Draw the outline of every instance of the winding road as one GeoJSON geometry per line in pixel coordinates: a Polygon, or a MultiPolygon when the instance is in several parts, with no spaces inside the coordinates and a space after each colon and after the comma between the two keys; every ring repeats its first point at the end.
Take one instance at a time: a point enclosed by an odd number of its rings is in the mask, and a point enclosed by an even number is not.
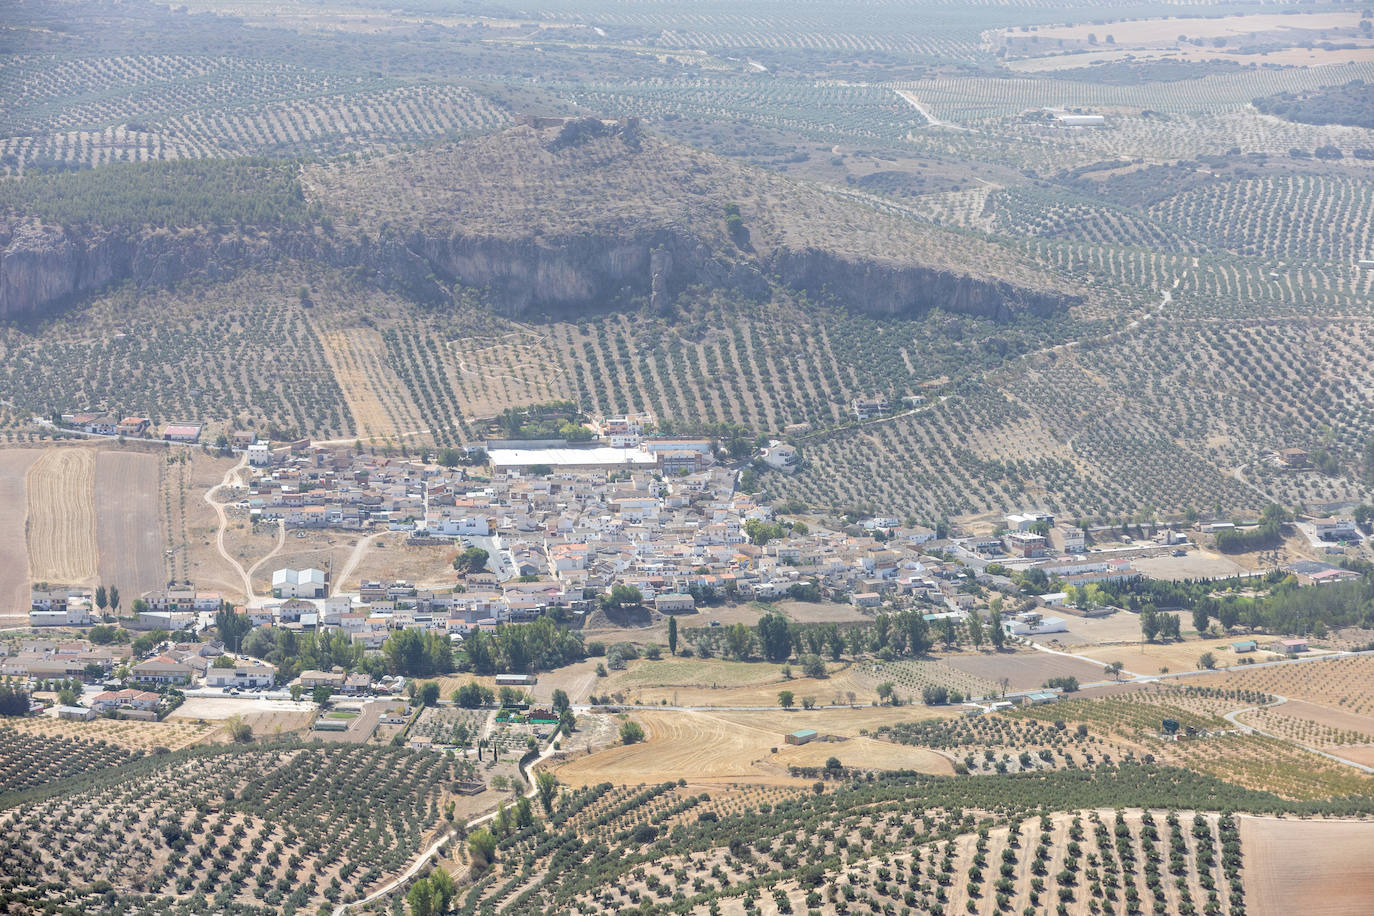
{"type": "Polygon", "coordinates": [[[1223,718],[1243,732],[1256,734],[1293,744],[1309,752],[1370,774],[1374,774],[1374,768],[1295,741],[1238,721],[1237,716],[1266,708],[1273,708],[1288,703],[1288,698],[1275,694],[1271,694],[1274,698],[1273,702],[1254,706],[1224,714],[1223,718]]]}
{"type": "Polygon", "coordinates": [[[224,545],[224,537],[227,526],[226,503],[221,503],[213,497],[220,488],[230,485],[237,475],[247,464],[247,454],[245,453],[238,463],[226,471],[220,483],[206,491],[203,498],[216,513],[218,521],[216,540],[217,551],[224,560],[237,571],[241,579],[246,600],[251,602],[253,595],[251,577],[238,560],[229,553],[224,545]]]}
{"type": "MultiPolygon", "coordinates": [[[[455,837],[453,831],[447,831],[414,859],[404,872],[363,898],[336,906],[332,912],[332,916],[342,916],[352,907],[364,906],[386,896],[407,883],[455,837]]],[[[533,773],[534,767],[556,753],[552,740],[538,757],[521,767],[522,773],[528,785],[523,797],[533,798],[537,791],[533,773]]],[[[479,826],[492,820],[497,816],[498,811],[494,810],[467,823],[468,828],[479,826]]]]}

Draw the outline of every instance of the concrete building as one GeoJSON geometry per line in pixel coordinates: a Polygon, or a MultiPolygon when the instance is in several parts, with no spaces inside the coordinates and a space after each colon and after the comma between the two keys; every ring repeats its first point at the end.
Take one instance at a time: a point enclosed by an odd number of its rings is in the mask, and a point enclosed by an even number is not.
{"type": "Polygon", "coordinates": [[[279,569],[273,573],[272,591],[275,598],[325,598],[326,586],[324,571],[312,568],[298,570],[290,569],[279,569]]]}

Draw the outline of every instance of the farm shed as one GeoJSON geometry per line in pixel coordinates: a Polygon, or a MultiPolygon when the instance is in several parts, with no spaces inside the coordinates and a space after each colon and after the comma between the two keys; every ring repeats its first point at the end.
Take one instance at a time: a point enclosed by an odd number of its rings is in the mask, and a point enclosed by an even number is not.
{"type": "Polygon", "coordinates": [[[1243,653],[1255,652],[1258,648],[1256,640],[1245,640],[1232,643],[1233,650],[1238,654],[1243,653]]]}
{"type": "Polygon", "coordinates": [[[788,734],[785,739],[786,743],[790,745],[804,745],[816,739],[819,736],[815,730],[807,729],[803,729],[788,734]]]}
{"type": "Polygon", "coordinates": [[[537,679],[535,675],[521,674],[499,674],[495,676],[495,682],[498,687],[505,686],[531,686],[537,683],[537,679]]]}
{"type": "Polygon", "coordinates": [[[77,706],[57,706],[57,713],[58,717],[65,720],[86,721],[93,719],[95,716],[95,710],[77,706]]]}
{"type": "Polygon", "coordinates": [[[1306,639],[1288,639],[1281,642],[1282,650],[1286,653],[1291,655],[1308,651],[1308,643],[1306,639]]]}
{"type": "Polygon", "coordinates": [[[1024,697],[1024,701],[1025,705],[1042,705],[1055,702],[1059,699],[1059,694],[1053,691],[1044,690],[1027,693],[1024,697]]]}

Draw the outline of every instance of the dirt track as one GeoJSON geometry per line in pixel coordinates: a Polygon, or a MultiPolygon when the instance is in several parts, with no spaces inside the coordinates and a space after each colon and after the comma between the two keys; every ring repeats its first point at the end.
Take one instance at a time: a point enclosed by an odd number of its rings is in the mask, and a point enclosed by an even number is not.
{"type": "Polygon", "coordinates": [[[27,477],[27,503],[28,509],[27,540],[32,580],[68,585],[92,584],[96,576],[98,562],[94,481],[95,451],[89,448],[52,448],[30,467],[27,477]]]}
{"type": "Polygon", "coordinates": [[[161,459],[158,455],[134,452],[102,451],[96,457],[94,482],[96,498],[100,581],[119,587],[124,598],[120,606],[127,608],[133,599],[164,585],[168,578],[164,556],[163,538],[160,525],[159,499],[161,459]]]}
{"type": "Polygon", "coordinates": [[[26,476],[30,467],[43,453],[37,449],[0,450],[0,616],[26,615],[30,605],[27,544],[25,535],[27,510],[26,487],[26,476]]]}

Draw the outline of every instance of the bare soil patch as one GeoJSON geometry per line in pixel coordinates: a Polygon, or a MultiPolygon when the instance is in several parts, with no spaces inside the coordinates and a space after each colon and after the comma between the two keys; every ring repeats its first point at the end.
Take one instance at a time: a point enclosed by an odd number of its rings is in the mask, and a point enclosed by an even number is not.
{"type": "Polygon", "coordinates": [[[30,466],[44,453],[37,449],[7,449],[0,452],[0,616],[26,615],[30,605],[29,597],[28,550],[25,532],[27,511],[26,476],[30,466]]]}
{"type": "Polygon", "coordinates": [[[1244,816],[1240,820],[1241,841],[1246,861],[1244,872],[1247,910],[1257,916],[1287,916],[1296,910],[1307,916],[1359,916],[1368,912],[1374,891],[1374,824],[1337,821],[1301,821],[1244,816]]]}
{"type": "Polygon", "coordinates": [[[1190,551],[1185,557],[1160,556],[1136,558],[1132,565],[1151,578],[1169,581],[1226,577],[1243,574],[1248,570],[1224,555],[1201,551],[1190,551]]]}
{"type": "Polygon", "coordinates": [[[1082,682],[1103,680],[1105,676],[1103,669],[1090,663],[1067,657],[1036,651],[1031,652],[972,654],[956,654],[945,656],[944,662],[954,668],[997,683],[1002,678],[1008,679],[1010,691],[1040,688],[1049,678],[1071,676],[1082,682]]]}
{"type": "Polygon", "coordinates": [[[804,726],[792,714],[778,713],[772,722],[741,722],[713,713],[674,711],[637,711],[631,715],[645,728],[646,740],[640,744],[616,746],[591,755],[573,758],[556,770],[559,779],[571,785],[591,785],[606,781],[627,785],[689,778],[694,783],[758,783],[784,785],[804,783],[788,773],[788,765],[821,766],[829,756],[840,756],[847,744],[854,759],[851,765],[917,769],[938,773],[952,772],[948,761],[929,750],[894,746],[890,750],[869,739],[791,747],[785,744],[786,733],[804,726]]]}
{"type": "Polygon", "coordinates": [[[163,461],[160,456],[143,452],[103,451],[96,455],[94,483],[96,504],[100,581],[118,586],[131,600],[163,585],[168,580],[159,511],[160,473],[163,461]]]}
{"type": "Polygon", "coordinates": [[[1080,654],[1107,662],[1120,661],[1128,671],[1146,675],[1200,669],[1199,660],[1204,653],[1212,652],[1218,668],[1237,665],[1245,658],[1251,658],[1257,662],[1274,660],[1280,656],[1263,649],[1238,655],[1232,647],[1235,638],[1202,640],[1186,639],[1180,642],[1160,643],[1136,643],[1105,647],[1092,647],[1081,650],[1080,654]]]}
{"type": "Polygon", "coordinates": [[[33,580],[67,585],[93,584],[98,566],[94,480],[95,450],[88,448],[51,448],[29,468],[27,479],[28,528],[27,532],[30,569],[33,580]]]}

